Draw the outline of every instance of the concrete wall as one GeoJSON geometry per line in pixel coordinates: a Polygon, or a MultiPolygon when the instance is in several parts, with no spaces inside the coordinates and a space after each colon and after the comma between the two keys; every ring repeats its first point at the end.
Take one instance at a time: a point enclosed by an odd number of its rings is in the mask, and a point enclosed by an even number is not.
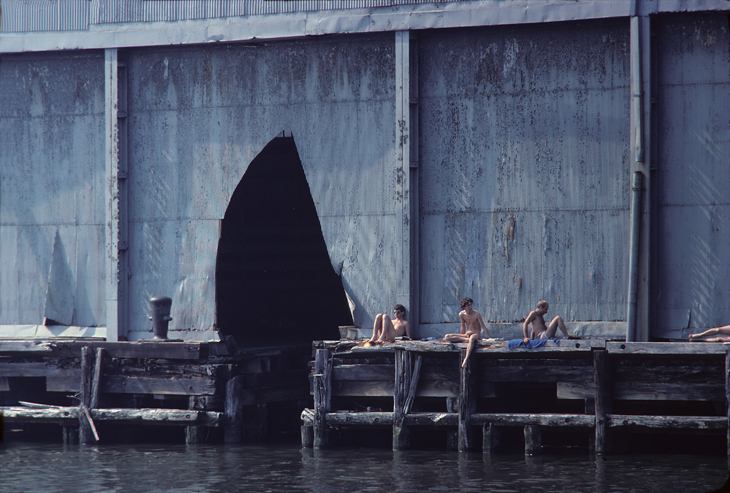
{"type": "Polygon", "coordinates": [[[523,319],[541,298],[551,302],[551,314],[560,314],[567,320],[625,321],[628,252],[630,113],[629,33],[627,20],[506,28],[430,31],[420,36],[421,174],[421,290],[422,324],[434,324],[440,330],[457,330],[459,300],[468,295],[487,322],[511,322],[523,319]]]}
{"type": "Polygon", "coordinates": [[[706,328],[730,323],[730,185],[730,68],[728,20],[726,15],[665,16],[658,19],[658,83],[657,106],[658,115],[657,214],[657,239],[656,334],[677,337],[706,328]]]}
{"type": "Polygon", "coordinates": [[[0,61],[0,324],[41,324],[46,316],[64,324],[90,326],[105,324],[104,290],[105,262],[104,248],[106,235],[105,218],[104,103],[103,52],[90,51],[67,53],[34,53],[19,55],[3,55],[0,61]]]}
{"type": "MultiPolygon", "coordinates": [[[[215,264],[220,224],[231,196],[250,163],[270,140],[285,131],[293,134],[317,210],[332,262],[355,305],[355,323],[369,325],[376,310],[387,310],[395,296],[395,284],[388,272],[393,264],[394,231],[394,69],[393,34],[323,38],[296,42],[275,42],[257,45],[201,46],[136,50],[129,53],[130,217],[130,326],[134,330],[149,326],[147,299],[158,294],[173,298],[171,330],[207,330],[215,323],[215,264]]],[[[271,193],[276,193],[276,183],[271,183],[271,193]]]]}

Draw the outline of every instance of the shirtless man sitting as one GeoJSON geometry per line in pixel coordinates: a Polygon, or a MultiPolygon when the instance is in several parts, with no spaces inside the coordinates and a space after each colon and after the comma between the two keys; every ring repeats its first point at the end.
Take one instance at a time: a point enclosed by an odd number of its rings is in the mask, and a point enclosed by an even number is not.
{"type": "Polygon", "coordinates": [[[712,328],[700,333],[689,335],[689,342],[730,342],[730,325],[712,328]]]}
{"type": "Polygon", "coordinates": [[[372,338],[368,341],[372,344],[387,342],[394,342],[396,337],[407,336],[409,339],[411,335],[411,327],[409,322],[404,318],[405,312],[405,307],[400,304],[396,304],[394,308],[394,313],[395,319],[393,320],[386,314],[377,314],[375,318],[372,338]]]}
{"type": "Polygon", "coordinates": [[[468,343],[467,350],[462,366],[466,366],[468,360],[477,340],[481,339],[481,332],[483,329],[488,338],[491,337],[480,313],[473,309],[473,299],[466,297],[461,300],[460,305],[462,310],[459,314],[459,318],[461,322],[460,330],[460,334],[446,334],[443,339],[448,342],[463,343],[468,343]]]}
{"type": "Polygon", "coordinates": [[[554,317],[547,327],[545,323],[544,316],[548,312],[549,304],[544,300],[537,303],[537,308],[529,313],[523,324],[523,341],[526,345],[532,337],[542,339],[550,339],[555,337],[558,326],[566,337],[564,338],[569,338],[563,319],[559,316],[554,317]],[[528,337],[527,326],[531,326],[530,338],[528,337]]]}

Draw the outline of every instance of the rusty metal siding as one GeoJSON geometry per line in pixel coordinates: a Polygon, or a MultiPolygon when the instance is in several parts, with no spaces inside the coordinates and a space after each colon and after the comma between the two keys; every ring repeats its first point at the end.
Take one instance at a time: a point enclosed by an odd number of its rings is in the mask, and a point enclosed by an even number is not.
{"type": "Polygon", "coordinates": [[[657,96],[658,132],[657,180],[658,184],[657,258],[656,335],[679,337],[693,332],[730,323],[730,232],[730,127],[728,112],[730,105],[730,59],[727,52],[730,45],[727,15],[695,15],[691,16],[664,16],[658,19],[658,92],[657,96]]]}
{"type": "Polygon", "coordinates": [[[54,243],[57,234],[65,255],[69,285],[51,287],[73,292],[75,303],[73,324],[89,326],[105,324],[103,281],[105,273],[105,215],[103,191],[105,185],[103,116],[104,110],[103,57],[97,51],[71,55],[44,54],[4,55],[0,66],[0,230],[0,324],[38,324],[43,322],[54,243]]]}
{"type": "Polygon", "coordinates": [[[460,298],[470,296],[486,320],[496,322],[522,320],[541,298],[551,301],[551,313],[563,315],[567,320],[624,320],[627,277],[629,190],[629,100],[628,23],[612,21],[568,26],[506,29],[502,28],[431,32],[421,34],[420,93],[421,121],[421,290],[422,324],[456,323],[460,298]]]}
{"type": "Polygon", "coordinates": [[[88,30],[91,16],[92,2],[87,0],[4,0],[0,12],[0,32],[7,32],[67,31],[88,30]]]}
{"type": "Polygon", "coordinates": [[[394,111],[393,94],[394,60],[392,34],[271,43],[264,46],[221,45],[137,50],[129,53],[130,219],[130,324],[134,330],[148,326],[146,301],[151,294],[173,297],[172,330],[207,330],[215,320],[215,263],[220,221],[247,167],[268,142],[285,130],[292,133],[305,171],[332,263],[357,306],[356,319],[371,325],[372,310],[386,310],[395,296],[395,286],[390,272],[396,241],[394,237],[394,111]]]}

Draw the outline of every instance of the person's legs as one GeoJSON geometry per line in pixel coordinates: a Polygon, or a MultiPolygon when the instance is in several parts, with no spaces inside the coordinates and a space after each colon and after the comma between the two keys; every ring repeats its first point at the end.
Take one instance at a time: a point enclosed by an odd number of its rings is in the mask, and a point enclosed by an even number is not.
{"type": "MultiPolygon", "coordinates": [[[[701,340],[707,337],[722,335],[725,336],[730,336],[730,326],[722,326],[724,327],[712,328],[707,330],[703,332],[697,334],[693,334],[689,336],[689,341],[696,341],[701,340]]],[[[717,341],[707,341],[710,342],[719,342],[717,341]]]]}
{"type": "Polygon", "coordinates": [[[396,333],[394,327],[390,318],[388,315],[382,314],[382,329],[379,337],[377,342],[395,342],[396,333]]]}
{"type": "Polygon", "coordinates": [[[558,328],[560,328],[566,339],[569,337],[566,327],[563,320],[561,316],[556,316],[550,323],[546,332],[546,338],[554,338],[558,328]]]}
{"type": "Polygon", "coordinates": [[[472,352],[479,337],[479,334],[475,334],[473,333],[469,335],[468,344],[466,354],[464,360],[461,367],[465,367],[470,356],[472,352]]]}
{"type": "Polygon", "coordinates": [[[375,318],[373,328],[373,335],[369,341],[374,342],[378,339],[381,333],[383,325],[383,314],[378,313],[375,318]]]}
{"type": "Polygon", "coordinates": [[[470,337],[465,334],[447,334],[443,337],[446,342],[455,343],[459,343],[468,342],[470,337]]]}

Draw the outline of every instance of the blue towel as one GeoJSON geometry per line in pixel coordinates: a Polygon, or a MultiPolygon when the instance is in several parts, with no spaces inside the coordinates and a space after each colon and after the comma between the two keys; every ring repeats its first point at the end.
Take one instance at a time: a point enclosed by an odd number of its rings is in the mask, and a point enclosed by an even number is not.
{"type": "Polygon", "coordinates": [[[555,338],[550,339],[543,339],[529,340],[525,346],[523,339],[516,339],[508,341],[508,349],[514,349],[523,346],[529,349],[538,348],[544,346],[547,341],[550,340],[554,342],[555,344],[559,344],[559,339],[555,338]]]}
{"type": "Polygon", "coordinates": [[[421,341],[436,341],[441,340],[437,337],[429,337],[421,339],[421,341]]]}

